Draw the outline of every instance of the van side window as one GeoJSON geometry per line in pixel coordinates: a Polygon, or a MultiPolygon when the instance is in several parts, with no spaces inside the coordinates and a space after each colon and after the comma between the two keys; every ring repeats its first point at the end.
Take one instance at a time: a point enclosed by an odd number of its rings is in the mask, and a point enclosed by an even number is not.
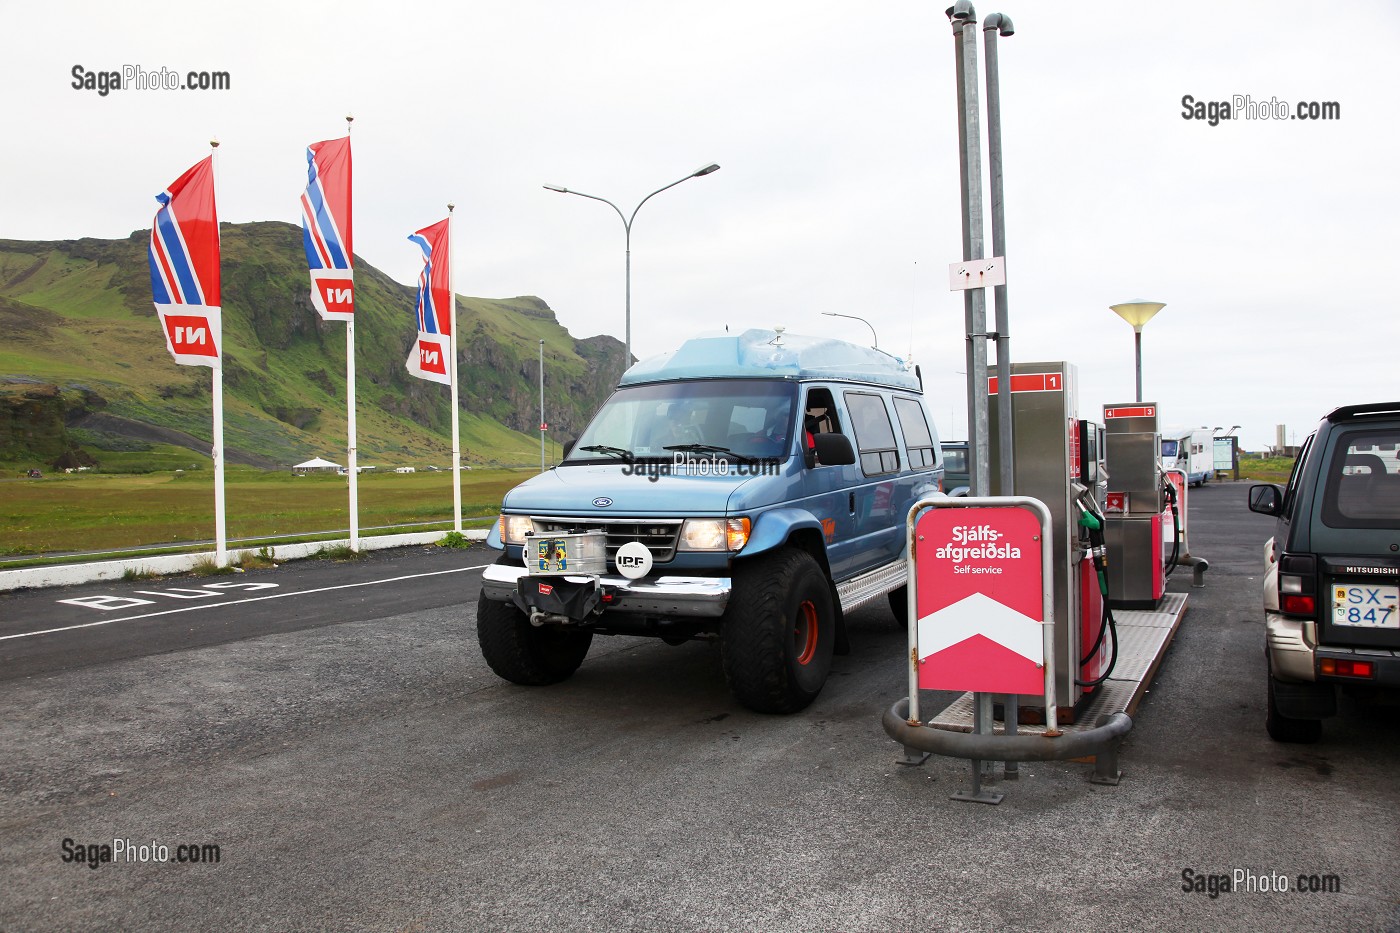
{"type": "Polygon", "coordinates": [[[922,405],[915,399],[900,397],[894,397],[894,405],[904,438],[911,470],[930,469],[936,465],[936,456],[934,444],[922,405]]]}
{"type": "Polygon", "coordinates": [[[833,397],[828,389],[814,388],[808,391],[803,412],[803,427],[807,433],[813,434],[826,433],[843,433],[836,410],[833,397]]]}
{"type": "Polygon", "coordinates": [[[899,470],[899,456],[891,422],[883,400],[879,395],[855,392],[845,392],[844,399],[852,421],[852,427],[863,473],[868,476],[895,472],[899,470]]]}

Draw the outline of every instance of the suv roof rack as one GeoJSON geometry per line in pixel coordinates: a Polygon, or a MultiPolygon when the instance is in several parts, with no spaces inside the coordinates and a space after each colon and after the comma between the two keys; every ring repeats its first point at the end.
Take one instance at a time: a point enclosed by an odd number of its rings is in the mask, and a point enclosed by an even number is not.
{"type": "Polygon", "coordinates": [[[1389,402],[1387,403],[1373,403],[1338,407],[1325,416],[1325,420],[1335,422],[1373,415],[1400,415],[1400,402],[1389,402]]]}

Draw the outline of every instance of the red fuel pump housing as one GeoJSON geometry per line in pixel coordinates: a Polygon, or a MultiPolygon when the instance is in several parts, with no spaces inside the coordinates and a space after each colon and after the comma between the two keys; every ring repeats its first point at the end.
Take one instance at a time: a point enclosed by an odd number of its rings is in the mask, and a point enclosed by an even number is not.
{"type": "MultiPolygon", "coordinates": [[[[1104,602],[1095,568],[1091,560],[1084,560],[1079,563],[1080,609],[1080,642],[1086,652],[1099,639],[1099,648],[1080,666],[1079,679],[1085,682],[1091,682],[1101,677],[1108,667],[1111,654],[1111,645],[1107,633],[1100,639],[1100,629],[1106,622],[1104,615],[1104,602]]],[[[1096,688],[1088,687],[1084,692],[1090,692],[1096,688]]]]}

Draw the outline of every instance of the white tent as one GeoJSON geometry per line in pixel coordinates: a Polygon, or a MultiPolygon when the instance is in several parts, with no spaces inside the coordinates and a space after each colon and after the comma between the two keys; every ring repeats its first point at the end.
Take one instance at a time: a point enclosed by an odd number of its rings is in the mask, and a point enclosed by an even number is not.
{"type": "Polygon", "coordinates": [[[292,468],[294,473],[321,472],[337,471],[342,468],[340,465],[325,459],[317,458],[312,459],[296,465],[292,468]]]}

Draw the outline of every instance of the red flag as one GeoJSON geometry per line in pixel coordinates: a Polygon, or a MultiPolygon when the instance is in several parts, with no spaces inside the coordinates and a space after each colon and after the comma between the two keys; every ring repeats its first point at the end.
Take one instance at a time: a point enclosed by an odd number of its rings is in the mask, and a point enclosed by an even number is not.
{"type": "Polygon", "coordinates": [[[352,210],[352,161],[349,135],[344,138],[313,143],[307,149],[308,185],[301,199],[304,247],[310,271],[312,303],[325,320],[349,320],[354,312],[352,210]]]}
{"type": "Polygon", "coordinates": [[[416,377],[451,385],[450,365],[455,304],[450,286],[449,264],[450,258],[450,217],[416,232],[408,237],[422,248],[424,264],[420,273],[417,306],[418,337],[406,363],[409,372],[416,377]]]}
{"type": "Polygon", "coordinates": [[[166,339],[168,349],[178,364],[219,367],[221,346],[220,245],[211,155],[188,170],[156,197],[161,206],[154,218],[148,257],[154,302],[166,339]]]}

